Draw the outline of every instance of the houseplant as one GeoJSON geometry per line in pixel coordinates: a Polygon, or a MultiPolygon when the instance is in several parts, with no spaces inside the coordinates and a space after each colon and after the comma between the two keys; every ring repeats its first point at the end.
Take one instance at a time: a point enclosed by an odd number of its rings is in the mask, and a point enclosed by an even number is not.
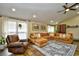
{"type": "Polygon", "coordinates": [[[19,28],[21,29],[22,28],[22,24],[19,24],[19,28]]]}
{"type": "Polygon", "coordinates": [[[5,40],[3,36],[0,36],[0,45],[1,45],[5,44],[5,40]]]}

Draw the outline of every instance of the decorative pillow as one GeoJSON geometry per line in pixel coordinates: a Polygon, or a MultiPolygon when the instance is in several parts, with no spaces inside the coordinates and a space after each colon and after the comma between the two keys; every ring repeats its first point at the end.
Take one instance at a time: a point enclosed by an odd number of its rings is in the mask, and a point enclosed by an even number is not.
{"type": "Polygon", "coordinates": [[[71,38],[71,35],[70,34],[66,34],[66,38],[69,39],[71,38]]]}
{"type": "Polygon", "coordinates": [[[38,39],[39,38],[41,37],[40,34],[40,33],[36,33],[35,35],[38,39]]]}
{"type": "Polygon", "coordinates": [[[66,33],[65,35],[64,33],[62,38],[66,38],[66,33]]]}
{"type": "Polygon", "coordinates": [[[49,33],[40,33],[41,38],[42,37],[45,36],[49,36],[49,33]]]}
{"type": "Polygon", "coordinates": [[[60,38],[63,38],[63,34],[61,32],[59,35],[60,38]]]}
{"type": "Polygon", "coordinates": [[[54,33],[50,33],[49,36],[54,36],[54,33]]]}

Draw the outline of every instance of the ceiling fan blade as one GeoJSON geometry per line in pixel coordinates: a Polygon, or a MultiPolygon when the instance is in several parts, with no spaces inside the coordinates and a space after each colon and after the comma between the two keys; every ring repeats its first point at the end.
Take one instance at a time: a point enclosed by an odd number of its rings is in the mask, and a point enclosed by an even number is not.
{"type": "Polygon", "coordinates": [[[63,7],[66,9],[68,8],[64,5],[63,7]]]}
{"type": "Polygon", "coordinates": [[[62,11],[58,11],[59,14],[61,12],[65,10],[60,10],[62,11]]]}
{"type": "Polygon", "coordinates": [[[65,3],[67,7],[68,4],[69,3],[65,3]]]}
{"type": "Polygon", "coordinates": [[[66,14],[66,11],[63,13],[66,14]]]}
{"type": "Polygon", "coordinates": [[[76,9],[69,9],[72,10],[78,10],[76,9]]]}
{"type": "Polygon", "coordinates": [[[71,6],[68,8],[71,8],[79,4],[79,3],[76,3],[71,6]]]}

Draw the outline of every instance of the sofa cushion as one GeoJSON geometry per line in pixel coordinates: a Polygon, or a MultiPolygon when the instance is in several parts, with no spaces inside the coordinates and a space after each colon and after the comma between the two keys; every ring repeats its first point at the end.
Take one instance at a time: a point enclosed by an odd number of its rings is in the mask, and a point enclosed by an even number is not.
{"type": "Polygon", "coordinates": [[[41,38],[42,37],[45,36],[49,36],[49,33],[40,33],[41,38]]]}
{"type": "Polygon", "coordinates": [[[54,33],[51,33],[48,35],[54,37],[54,33]]]}
{"type": "Polygon", "coordinates": [[[42,47],[40,46],[44,46],[48,41],[48,40],[44,38],[39,38],[41,39],[37,39],[35,42],[36,45],[42,47]]]}
{"type": "Polygon", "coordinates": [[[60,38],[63,38],[63,34],[61,32],[59,35],[60,38]]]}
{"type": "Polygon", "coordinates": [[[66,38],[66,33],[65,35],[64,33],[62,38],[66,39],[64,38],[66,38]]]}

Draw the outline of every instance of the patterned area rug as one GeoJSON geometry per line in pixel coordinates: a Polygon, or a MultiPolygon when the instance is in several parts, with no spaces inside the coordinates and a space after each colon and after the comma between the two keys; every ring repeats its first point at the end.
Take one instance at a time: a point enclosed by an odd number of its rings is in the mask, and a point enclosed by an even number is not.
{"type": "MultiPolygon", "coordinates": [[[[35,49],[32,47],[31,46],[28,50],[30,51],[27,51],[23,54],[19,54],[13,55],[15,54],[8,55],[11,56],[44,56],[41,52],[36,49],[35,49]],[[34,51],[33,52],[33,50],[34,50],[34,51]],[[28,52],[28,53],[27,54],[27,52],[28,52]]],[[[77,50],[76,49],[74,56],[79,56],[79,51],[77,50]]]]}
{"type": "Polygon", "coordinates": [[[40,51],[42,53],[46,56],[73,56],[75,52],[77,45],[69,44],[67,44],[55,41],[49,41],[47,45],[41,48],[35,45],[33,45],[33,47],[40,51]]]}

